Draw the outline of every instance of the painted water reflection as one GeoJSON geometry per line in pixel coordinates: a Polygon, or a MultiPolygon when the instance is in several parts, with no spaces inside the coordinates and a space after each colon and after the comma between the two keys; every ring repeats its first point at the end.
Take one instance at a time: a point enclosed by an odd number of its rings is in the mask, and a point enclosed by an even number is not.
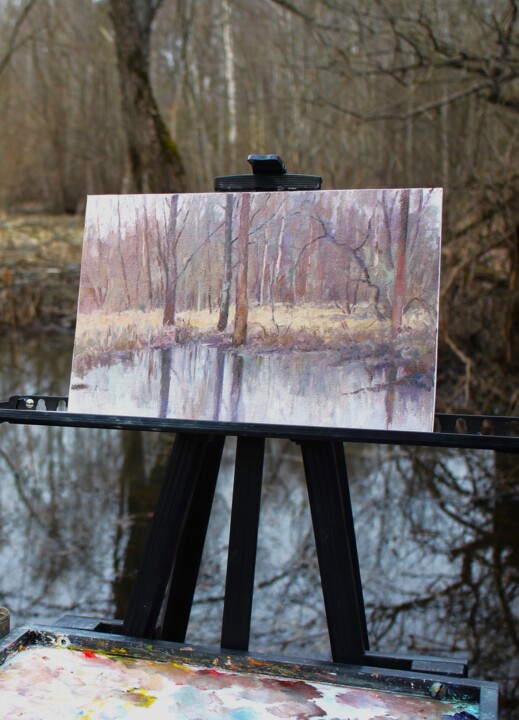
{"type": "MultiPolygon", "coordinates": [[[[373,649],[469,656],[473,676],[500,680],[504,718],[516,718],[519,698],[519,615],[518,456],[364,446],[350,446],[347,455],[371,642],[373,649]]],[[[172,438],[153,434],[1,425],[0,430],[0,604],[11,608],[13,627],[31,619],[53,621],[66,610],[108,618],[123,616],[172,438]]],[[[299,449],[288,441],[271,441],[267,449],[251,642],[252,648],[325,658],[329,653],[322,598],[299,449]]],[[[231,496],[233,441],[227,442],[188,638],[213,644],[219,641],[231,496]]],[[[42,343],[35,339],[20,346],[18,360],[4,351],[1,356],[0,389],[3,399],[17,392],[66,393],[71,353],[71,338],[61,337],[42,343]]]]}
{"type": "Polygon", "coordinates": [[[413,375],[403,362],[398,366],[387,357],[344,359],[341,351],[251,353],[246,350],[227,352],[223,347],[203,343],[112,353],[86,365],[72,379],[73,394],[70,409],[74,412],[91,406],[93,396],[97,413],[111,414],[116,406],[118,414],[188,419],[254,422],[301,425],[318,424],[330,427],[368,427],[409,430],[427,426],[433,413],[434,397],[432,375],[413,375]]]}

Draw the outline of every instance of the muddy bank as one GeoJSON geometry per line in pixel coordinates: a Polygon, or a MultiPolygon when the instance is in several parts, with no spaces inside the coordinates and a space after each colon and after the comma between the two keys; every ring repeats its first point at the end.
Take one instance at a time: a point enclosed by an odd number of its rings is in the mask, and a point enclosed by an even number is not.
{"type": "Polygon", "coordinates": [[[76,315],[84,221],[82,217],[34,215],[2,215],[0,219],[0,332],[14,329],[28,331],[47,329],[70,331],[74,329],[76,315]]]}

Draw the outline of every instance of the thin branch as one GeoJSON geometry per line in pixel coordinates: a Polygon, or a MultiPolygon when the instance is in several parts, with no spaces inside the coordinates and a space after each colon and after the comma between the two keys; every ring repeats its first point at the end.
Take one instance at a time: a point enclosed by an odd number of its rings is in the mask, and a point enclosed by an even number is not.
{"type": "Polygon", "coordinates": [[[305,13],[293,3],[288,0],[270,0],[275,4],[297,16],[309,23],[314,23],[314,19],[312,16],[305,13]]]}
{"type": "Polygon", "coordinates": [[[481,83],[477,83],[469,87],[437,100],[426,103],[404,114],[397,116],[390,113],[381,114],[373,116],[373,120],[397,119],[401,121],[406,121],[412,118],[417,117],[431,111],[453,103],[470,96],[476,94],[482,90],[493,85],[491,81],[481,83]]]}
{"type": "Polygon", "coordinates": [[[29,0],[22,10],[15,23],[11,32],[7,45],[7,49],[4,55],[0,60],[0,76],[8,65],[13,55],[24,43],[26,39],[23,40],[18,43],[16,41],[22,25],[32,9],[39,0],[29,0]]]}

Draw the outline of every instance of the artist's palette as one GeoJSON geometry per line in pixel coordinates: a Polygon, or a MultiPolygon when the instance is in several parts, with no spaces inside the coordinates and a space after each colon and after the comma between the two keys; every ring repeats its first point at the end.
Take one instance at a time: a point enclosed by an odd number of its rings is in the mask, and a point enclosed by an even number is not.
{"type": "MultiPolygon", "coordinates": [[[[478,716],[476,705],[453,698],[442,701],[429,697],[360,686],[337,681],[337,674],[324,671],[320,673],[325,681],[316,678],[315,673],[294,672],[289,664],[267,662],[241,657],[235,665],[231,656],[215,655],[212,663],[192,664],[175,658],[167,661],[138,657],[126,657],[123,646],[116,643],[112,654],[106,642],[106,651],[79,646],[66,635],[41,635],[39,639],[33,634],[34,642],[27,645],[11,642],[7,657],[0,669],[0,710],[2,719],[61,720],[80,718],[92,720],[163,718],[251,720],[286,718],[301,720],[313,718],[344,720],[469,720],[478,716]]],[[[164,657],[164,643],[158,652],[164,657]]],[[[92,648],[100,644],[93,639],[92,648]]]]}

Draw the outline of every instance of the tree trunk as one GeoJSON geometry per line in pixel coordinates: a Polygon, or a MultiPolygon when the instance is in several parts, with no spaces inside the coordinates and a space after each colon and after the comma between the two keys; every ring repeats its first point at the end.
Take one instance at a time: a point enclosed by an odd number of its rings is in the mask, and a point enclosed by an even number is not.
{"type": "Polygon", "coordinates": [[[511,241],[509,284],[506,311],[505,327],[506,339],[506,350],[508,363],[519,364],[519,226],[517,226],[511,241]]]}
{"type": "Polygon", "coordinates": [[[250,193],[243,193],[241,199],[238,242],[238,264],[236,286],[236,302],[235,323],[233,341],[235,347],[246,344],[247,334],[248,306],[247,304],[248,260],[249,221],[250,209],[250,193]]]}
{"type": "Polygon", "coordinates": [[[185,189],[185,174],[179,152],[162,118],[152,90],[149,72],[151,25],[162,0],[109,0],[109,11],[113,22],[122,100],[122,107],[128,147],[130,174],[130,190],[136,192],[177,192],[185,189]]]}
{"type": "Polygon", "coordinates": [[[230,167],[234,168],[236,165],[236,143],[238,134],[236,100],[237,92],[236,88],[234,44],[232,34],[232,12],[229,0],[223,0],[222,5],[223,27],[223,44],[225,67],[225,75],[227,95],[228,129],[229,157],[230,167]]]}

